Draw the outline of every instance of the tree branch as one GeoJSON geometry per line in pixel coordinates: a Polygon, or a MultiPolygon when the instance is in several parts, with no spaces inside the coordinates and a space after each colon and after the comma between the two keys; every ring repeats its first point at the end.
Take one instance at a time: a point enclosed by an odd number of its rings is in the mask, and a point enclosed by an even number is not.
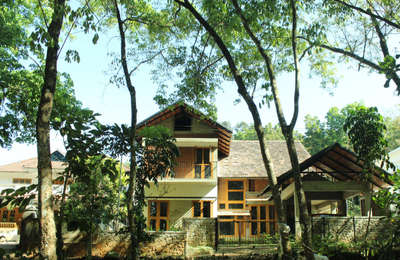
{"type": "Polygon", "coordinates": [[[137,64],[138,65],[129,72],[129,76],[131,76],[133,72],[134,72],[142,65],[153,60],[153,59],[159,55],[161,55],[163,50],[162,50],[158,52],[152,56],[147,59],[143,60],[137,64]]]}
{"type": "Polygon", "coordinates": [[[359,12],[370,16],[382,21],[389,25],[398,29],[400,29],[400,24],[395,23],[379,15],[373,14],[370,10],[366,10],[361,8],[345,2],[340,0],[334,0],[334,1],[359,12]]]}
{"type": "Polygon", "coordinates": [[[379,72],[383,72],[383,69],[377,64],[352,52],[344,50],[344,49],[334,47],[324,44],[317,44],[313,43],[305,37],[303,36],[298,36],[298,38],[303,39],[307,41],[311,44],[331,51],[337,53],[350,57],[358,61],[363,64],[368,66],[378,71],[379,72]]]}
{"type": "Polygon", "coordinates": [[[295,71],[295,83],[294,104],[294,110],[291,122],[290,121],[289,130],[291,134],[293,134],[293,130],[297,120],[299,111],[299,104],[298,106],[299,100],[299,63],[297,55],[297,43],[296,39],[297,29],[297,17],[296,8],[294,0],[291,0],[292,18],[292,40],[291,38],[292,46],[293,56],[295,71]]]}
{"type": "Polygon", "coordinates": [[[49,27],[45,14],[43,8],[41,0],[38,0],[39,5],[43,18],[45,25],[47,29],[48,32],[49,27]]]}

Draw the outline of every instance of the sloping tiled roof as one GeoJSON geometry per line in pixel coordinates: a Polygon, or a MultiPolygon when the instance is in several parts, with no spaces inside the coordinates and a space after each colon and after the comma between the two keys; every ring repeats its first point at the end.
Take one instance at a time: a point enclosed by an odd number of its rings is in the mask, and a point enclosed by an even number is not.
{"type": "MultiPolygon", "coordinates": [[[[12,163],[0,166],[0,172],[24,172],[29,170],[30,169],[37,169],[37,157],[33,158],[32,158],[12,163]]],[[[58,160],[56,161],[52,160],[52,168],[55,169],[62,169],[66,168],[66,163],[58,160]]],[[[55,151],[58,153],[60,152],[55,151]]]]}
{"type": "Polygon", "coordinates": [[[184,103],[178,102],[165,109],[160,111],[139,123],[136,126],[138,131],[147,126],[151,126],[156,124],[162,121],[172,117],[177,114],[181,113],[185,113],[192,117],[202,121],[204,123],[215,129],[218,137],[218,148],[220,152],[226,156],[228,156],[230,151],[230,144],[232,135],[232,131],[226,128],[217,122],[207,117],[203,114],[192,107],[184,103]]]}
{"type": "MultiPolygon", "coordinates": [[[[251,140],[232,140],[231,144],[230,155],[219,162],[219,170],[218,177],[242,178],[243,177],[267,177],[267,173],[265,169],[260,150],[259,142],[251,140]]],[[[285,141],[267,141],[266,146],[270,153],[273,165],[273,169],[276,175],[279,176],[291,169],[291,165],[285,141]]],[[[300,162],[310,157],[310,155],[300,142],[295,142],[296,148],[300,162]]]]}

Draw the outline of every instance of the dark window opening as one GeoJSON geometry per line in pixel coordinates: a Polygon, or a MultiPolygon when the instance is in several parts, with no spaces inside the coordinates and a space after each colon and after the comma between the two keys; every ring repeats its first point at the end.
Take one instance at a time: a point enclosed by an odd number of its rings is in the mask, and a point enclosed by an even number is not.
{"type": "Polygon", "coordinates": [[[230,192],[232,191],[228,192],[228,200],[239,201],[239,200],[243,200],[243,192],[230,192]]]}
{"type": "Polygon", "coordinates": [[[242,190],[243,188],[243,181],[228,181],[228,189],[231,190],[242,190]]]}
{"type": "Polygon", "coordinates": [[[231,204],[229,204],[229,209],[243,209],[243,204],[235,203],[231,204]]]}
{"type": "Polygon", "coordinates": [[[174,130],[177,131],[189,131],[191,130],[192,120],[189,116],[185,115],[183,115],[176,118],[175,119],[174,130]]]}
{"type": "Polygon", "coordinates": [[[249,184],[248,189],[249,192],[255,192],[255,180],[249,179],[248,184],[249,184]]]}
{"type": "Polygon", "coordinates": [[[220,230],[219,230],[221,235],[234,235],[234,222],[219,222],[219,226],[220,230]]]}
{"type": "Polygon", "coordinates": [[[223,203],[221,204],[219,204],[219,208],[221,209],[225,209],[225,204],[223,203]]]}
{"type": "Polygon", "coordinates": [[[193,216],[196,217],[200,217],[201,215],[201,206],[200,202],[194,202],[194,211],[193,216]]]}
{"type": "Polygon", "coordinates": [[[208,217],[208,218],[212,215],[210,214],[211,212],[211,203],[208,201],[204,201],[203,204],[203,217],[208,217]]]}

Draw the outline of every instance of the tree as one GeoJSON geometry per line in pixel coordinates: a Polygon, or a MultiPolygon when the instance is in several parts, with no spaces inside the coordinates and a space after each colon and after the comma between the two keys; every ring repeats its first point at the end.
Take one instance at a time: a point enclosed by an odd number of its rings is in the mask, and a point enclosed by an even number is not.
{"type": "Polygon", "coordinates": [[[303,139],[303,143],[307,149],[311,154],[315,154],[328,146],[333,144],[338,143],[345,147],[349,147],[349,141],[346,133],[343,128],[345,121],[351,110],[355,109],[362,104],[359,103],[352,103],[339,110],[337,107],[332,107],[325,116],[325,121],[321,122],[318,118],[310,115],[306,115],[305,119],[305,123],[306,131],[303,139]]]}
{"type": "MultiPolygon", "coordinates": [[[[398,62],[399,57],[394,42],[396,42],[396,34],[400,29],[400,20],[398,14],[400,9],[400,5],[398,1],[384,1],[380,0],[374,1],[355,1],[327,0],[319,3],[315,2],[312,10],[318,13],[308,30],[304,30],[299,37],[305,39],[309,42],[308,51],[313,55],[336,54],[340,61],[352,61],[358,65],[358,69],[365,68],[386,75],[386,80],[383,87],[389,87],[392,81],[396,87],[397,93],[400,94],[400,79],[399,72],[400,66],[398,62]]],[[[327,57],[326,60],[331,61],[333,57],[327,57]]]]}
{"type": "MultiPolygon", "coordinates": [[[[389,160],[389,156],[387,152],[387,141],[385,138],[386,127],[384,123],[382,115],[380,115],[376,107],[370,107],[360,106],[352,110],[351,110],[344,124],[344,128],[350,140],[352,146],[359,159],[363,162],[363,170],[364,174],[361,179],[367,184],[370,185],[367,181],[372,178],[371,173],[378,163],[383,168],[394,168],[393,164],[389,160]]],[[[366,230],[365,239],[366,240],[368,235],[371,215],[372,215],[370,207],[367,206],[368,210],[368,222],[366,230]]],[[[371,206],[372,198],[370,195],[367,202],[371,206]]],[[[366,245],[366,249],[368,256],[370,253],[370,248],[366,245]]],[[[388,178],[384,174],[383,177],[388,178]]],[[[369,189],[372,190],[371,186],[369,189]]]]}
{"type": "MultiPolygon", "coordinates": [[[[211,6],[206,3],[195,5],[187,1],[174,0],[178,5],[189,11],[213,39],[228,64],[223,66],[224,77],[233,79],[238,87],[238,91],[247,104],[253,117],[255,129],[257,134],[265,167],[267,171],[273,194],[274,202],[277,208],[280,223],[285,223],[282,207],[282,203],[275,176],[272,170],[270,159],[265,148],[264,135],[257,107],[249,90],[256,87],[257,80],[261,78],[265,80],[264,89],[272,88],[272,90],[281,128],[287,141],[291,161],[296,165],[296,152],[293,148],[293,128],[297,118],[298,106],[298,79],[295,85],[295,112],[290,124],[286,125],[281,108],[276,86],[275,76],[269,54],[263,49],[262,44],[250,27],[248,22],[242,12],[241,7],[244,6],[246,15],[257,16],[261,22],[268,22],[267,18],[276,18],[271,11],[275,7],[289,17],[296,17],[294,11],[279,2],[271,8],[272,3],[253,3],[241,2],[241,6],[235,1],[232,1],[233,5],[226,3],[219,3],[211,6]],[[255,64],[256,71],[247,70],[255,64]],[[266,63],[264,67],[260,65],[259,60],[266,63]],[[235,37],[232,37],[231,30],[235,31],[235,37]]],[[[305,222],[306,218],[301,218],[305,231],[303,238],[305,251],[308,258],[312,259],[310,225],[305,222]]],[[[293,20],[292,27],[288,31],[294,33],[288,37],[292,39],[288,45],[293,47],[288,50],[293,53],[297,75],[296,37],[292,37],[296,32],[296,18],[288,20],[293,20]]],[[[285,226],[280,224],[281,245],[284,255],[289,255],[285,226]]],[[[307,215],[304,193],[300,196],[302,212],[307,215]]],[[[268,37],[272,35],[263,35],[270,47],[274,44],[268,37]]],[[[251,25],[263,30],[265,26],[261,26],[255,21],[251,25]]],[[[296,189],[302,186],[297,175],[296,180],[296,189]]],[[[266,94],[262,103],[269,100],[266,94]]],[[[281,30],[282,34],[287,34],[286,30],[281,30]]],[[[281,25],[278,18],[275,23],[281,25]]],[[[270,22],[269,26],[273,27],[274,23],[270,22]]],[[[283,24],[289,24],[286,19],[283,24]]],[[[282,64],[286,64],[286,58],[282,64]]]]}

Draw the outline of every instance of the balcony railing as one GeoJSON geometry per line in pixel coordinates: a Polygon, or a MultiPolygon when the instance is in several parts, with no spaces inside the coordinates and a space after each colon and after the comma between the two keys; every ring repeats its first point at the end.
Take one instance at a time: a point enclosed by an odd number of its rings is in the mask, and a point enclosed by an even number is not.
{"type": "Polygon", "coordinates": [[[192,161],[184,160],[179,160],[177,161],[177,165],[175,168],[175,178],[181,178],[202,179],[210,179],[216,176],[217,163],[215,162],[197,164],[192,161]]]}

